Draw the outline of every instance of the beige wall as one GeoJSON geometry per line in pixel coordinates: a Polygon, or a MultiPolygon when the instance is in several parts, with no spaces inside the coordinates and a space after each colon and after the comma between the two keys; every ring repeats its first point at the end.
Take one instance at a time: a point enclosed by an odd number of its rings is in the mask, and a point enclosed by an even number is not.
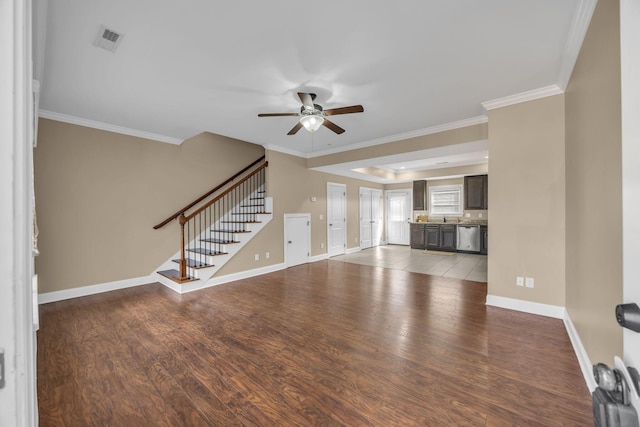
{"type": "Polygon", "coordinates": [[[558,95],[489,111],[489,204],[491,213],[488,266],[488,294],[559,306],[565,306],[565,214],[564,95],[558,95]],[[516,286],[516,275],[535,278],[534,289],[516,286]]]}
{"type": "Polygon", "coordinates": [[[566,92],[566,164],[567,210],[566,307],[591,361],[612,364],[614,355],[621,355],[623,330],[615,322],[614,307],[622,301],[622,182],[620,46],[619,1],[599,1],[566,92]]]}
{"type": "Polygon", "coordinates": [[[207,133],[199,135],[178,146],[40,118],[38,146],[34,151],[36,197],[40,255],[35,259],[40,292],[48,292],[144,276],[148,275],[175,252],[179,236],[175,221],[159,231],[151,229],[155,224],[264,154],[264,149],[260,146],[207,133]]]}
{"type": "Polygon", "coordinates": [[[263,267],[284,262],[284,213],[309,213],[311,217],[311,256],[327,254],[326,224],[327,204],[326,199],[328,182],[347,184],[347,249],[359,247],[359,187],[383,189],[383,185],[311,170],[306,168],[306,159],[274,151],[267,151],[269,166],[267,172],[268,185],[267,194],[274,199],[273,220],[234,257],[219,270],[217,276],[263,267]],[[260,254],[260,260],[256,262],[254,257],[256,253],[260,254]],[[265,252],[270,252],[270,260],[265,259],[265,252]],[[311,202],[311,197],[315,197],[317,202],[311,202]]]}

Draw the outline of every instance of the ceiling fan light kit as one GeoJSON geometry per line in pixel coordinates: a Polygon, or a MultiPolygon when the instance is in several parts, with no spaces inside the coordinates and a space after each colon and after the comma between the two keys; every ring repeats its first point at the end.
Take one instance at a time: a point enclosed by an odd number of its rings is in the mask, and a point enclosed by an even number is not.
{"type": "Polygon", "coordinates": [[[319,114],[306,114],[301,117],[299,121],[304,127],[308,131],[312,133],[318,130],[323,123],[325,119],[319,114]]]}
{"type": "Polygon", "coordinates": [[[364,112],[364,108],[360,105],[323,110],[322,106],[313,103],[317,94],[297,92],[303,105],[300,110],[300,113],[266,113],[258,114],[258,117],[295,116],[300,116],[298,123],[289,131],[287,135],[293,135],[297,133],[299,129],[303,127],[312,133],[316,131],[323,125],[338,135],[346,131],[324,117],[328,116],[364,112]]]}

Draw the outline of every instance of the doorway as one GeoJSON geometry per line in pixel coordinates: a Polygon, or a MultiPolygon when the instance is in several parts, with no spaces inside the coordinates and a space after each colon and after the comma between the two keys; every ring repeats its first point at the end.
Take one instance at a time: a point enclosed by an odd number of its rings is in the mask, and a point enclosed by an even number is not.
{"type": "Polygon", "coordinates": [[[382,242],[383,217],[382,190],[361,187],[359,192],[360,194],[360,239],[361,241],[360,248],[363,249],[379,246],[382,242]]]}
{"type": "Polygon", "coordinates": [[[412,200],[412,194],[411,190],[390,190],[386,192],[386,218],[387,244],[410,245],[410,224],[412,208],[411,204],[412,200]]]}
{"type": "Polygon", "coordinates": [[[327,186],[327,236],[328,256],[331,257],[345,254],[346,246],[346,184],[328,183],[327,186]]]}
{"type": "Polygon", "coordinates": [[[310,262],[309,261],[310,255],[310,214],[284,214],[285,234],[285,266],[290,267],[310,262]]]}

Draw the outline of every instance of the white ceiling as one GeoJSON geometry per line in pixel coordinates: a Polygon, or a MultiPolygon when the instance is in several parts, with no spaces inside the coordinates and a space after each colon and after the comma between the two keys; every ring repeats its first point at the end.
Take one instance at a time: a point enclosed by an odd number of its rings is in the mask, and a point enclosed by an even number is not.
{"type": "MultiPolygon", "coordinates": [[[[393,2],[354,0],[348,2],[331,0],[315,3],[289,0],[234,2],[155,0],[49,0],[46,11],[46,33],[36,20],[46,48],[36,44],[36,75],[42,81],[40,106],[44,116],[121,128],[176,143],[204,131],[208,131],[307,157],[428,132],[432,128],[455,122],[484,119],[483,102],[555,85],[564,88],[583,37],[585,6],[594,0],[408,0],[393,2]],[[299,112],[298,91],[313,92],[324,109],[361,104],[365,112],[331,117],[333,122],[347,130],[339,136],[324,127],[312,135],[303,129],[293,136],[285,135],[296,124],[296,117],[257,118],[258,113],[299,112]],[[125,35],[115,54],[93,46],[93,42],[101,24],[125,35]],[[44,61],[37,57],[44,50],[44,61]]],[[[486,161],[484,153],[473,152],[439,160],[454,163],[486,161]]],[[[402,160],[379,160],[368,165],[400,170],[402,160]]],[[[405,168],[425,168],[411,162],[405,168]]],[[[430,158],[426,169],[438,162],[430,158]]]]}

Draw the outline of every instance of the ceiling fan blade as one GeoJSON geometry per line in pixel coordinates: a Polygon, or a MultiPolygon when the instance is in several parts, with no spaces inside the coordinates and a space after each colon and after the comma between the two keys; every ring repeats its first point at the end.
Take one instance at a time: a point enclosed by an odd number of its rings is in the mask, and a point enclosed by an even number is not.
{"type": "Polygon", "coordinates": [[[364,111],[364,110],[362,105],[353,105],[355,106],[351,106],[324,110],[324,114],[328,116],[343,114],[355,113],[359,113],[364,111]]]}
{"type": "Polygon", "coordinates": [[[259,116],[257,117],[269,117],[288,116],[299,116],[299,113],[262,113],[257,115],[259,116]]]}
{"type": "Polygon", "coordinates": [[[287,134],[288,135],[293,135],[297,133],[303,126],[299,121],[287,134]]]}
{"type": "Polygon", "coordinates": [[[332,122],[326,119],[323,121],[323,125],[331,130],[337,134],[340,134],[345,132],[345,130],[332,122]]]}
{"type": "Polygon", "coordinates": [[[308,93],[302,93],[298,92],[298,95],[303,105],[306,110],[313,110],[314,108],[312,95],[308,93]]]}

